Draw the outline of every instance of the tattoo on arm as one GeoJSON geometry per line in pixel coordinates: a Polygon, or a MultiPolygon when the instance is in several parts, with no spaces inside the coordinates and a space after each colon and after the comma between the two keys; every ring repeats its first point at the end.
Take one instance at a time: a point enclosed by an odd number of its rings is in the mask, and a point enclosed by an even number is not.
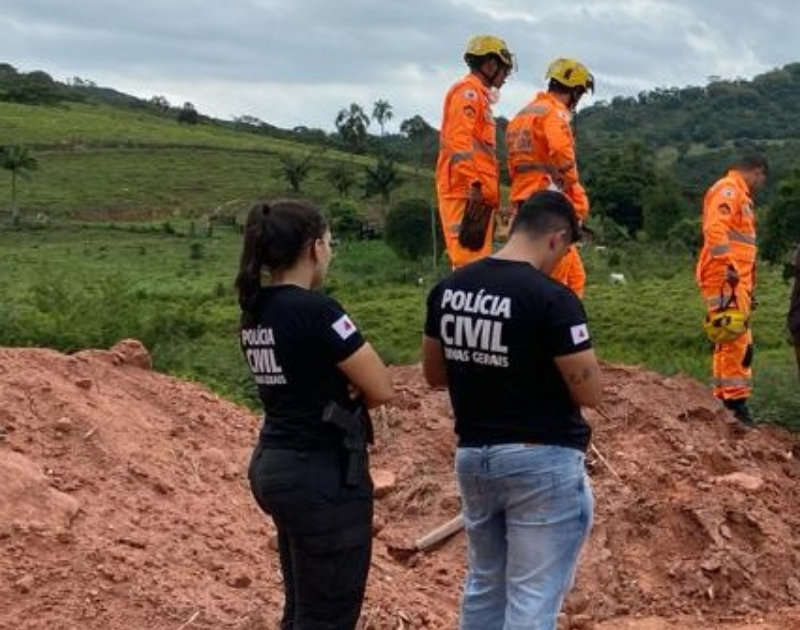
{"type": "Polygon", "coordinates": [[[578,386],[583,384],[588,381],[592,379],[594,375],[594,370],[590,367],[585,367],[582,371],[578,372],[571,373],[568,379],[571,385],[578,386]]]}

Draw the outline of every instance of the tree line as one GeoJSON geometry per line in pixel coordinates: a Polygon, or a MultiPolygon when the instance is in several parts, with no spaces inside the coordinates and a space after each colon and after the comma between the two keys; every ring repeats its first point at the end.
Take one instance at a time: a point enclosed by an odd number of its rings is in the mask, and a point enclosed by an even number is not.
{"type": "MultiPolygon", "coordinates": [[[[762,210],[761,248],[765,259],[777,261],[800,236],[800,119],[794,113],[800,93],[800,62],[759,75],[751,81],[714,79],[706,87],[664,88],[641,92],[637,97],[618,97],[583,108],[575,118],[579,166],[592,202],[592,220],[604,239],[649,239],[692,249],[699,239],[699,213],[704,190],[745,152],[762,152],[770,159],[771,180],[759,200],[762,210]]],[[[395,117],[394,108],[386,99],[377,99],[370,109],[356,102],[343,107],[334,116],[335,133],[304,127],[283,130],[253,116],[242,116],[226,122],[205,117],[189,102],[176,107],[159,95],[145,101],[76,77],[62,84],[43,72],[21,73],[8,64],[0,64],[0,100],[30,104],[53,105],[66,101],[91,101],[143,109],[188,125],[212,124],[257,134],[300,142],[310,146],[306,156],[282,158],[281,173],[292,189],[299,192],[317,157],[329,147],[376,158],[374,166],[365,167],[361,183],[346,162],[330,168],[327,176],[340,196],[347,196],[359,183],[366,195],[379,195],[386,203],[401,180],[397,163],[407,163],[418,170],[434,168],[438,147],[438,130],[417,114],[400,122],[399,133],[386,133],[386,124],[395,117]],[[371,133],[371,123],[377,123],[378,133],[371,133]]],[[[506,185],[504,133],[508,121],[501,117],[497,120],[499,157],[506,185]]],[[[15,178],[31,169],[5,166],[15,178]]],[[[12,155],[3,164],[16,163],[12,155]]]]}

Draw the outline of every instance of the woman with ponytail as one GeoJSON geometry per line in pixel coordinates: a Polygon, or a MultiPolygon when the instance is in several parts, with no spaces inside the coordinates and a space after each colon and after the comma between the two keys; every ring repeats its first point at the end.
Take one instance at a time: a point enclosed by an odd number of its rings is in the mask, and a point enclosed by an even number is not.
{"type": "Polygon", "coordinates": [[[325,278],[332,256],[330,230],[318,208],[292,199],[256,204],[250,211],[245,229],[239,271],[235,282],[241,313],[241,346],[256,383],[265,412],[263,425],[249,465],[249,481],[257,504],[276,524],[285,598],[281,630],[354,630],[361,610],[371,556],[373,489],[367,463],[366,442],[372,440],[368,408],[388,402],[395,395],[386,366],[337,301],[317,291],[325,278]]]}

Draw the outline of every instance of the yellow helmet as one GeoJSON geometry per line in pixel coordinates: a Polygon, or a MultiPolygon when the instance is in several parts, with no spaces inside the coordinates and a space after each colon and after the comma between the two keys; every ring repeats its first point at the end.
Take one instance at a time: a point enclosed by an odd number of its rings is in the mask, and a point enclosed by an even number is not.
{"type": "Polygon", "coordinates": [[[734,307],[731,307],[716,311],[707,314],[704,322],[703,327],[709,340],[714,344],[727,343],[734,340],[746,332],[749,327],[749,318],[740,310],[734,307]]]}
{"type": "Polygon", "coordinates": [[[515,58],[504,41],[500,38],[492,35],[478,35],[471,38],[468,43],[464,55],[464,59],[469,63],[470,57],[481,57],[489,55],[495,55],[505,65],[511,69],[515,69],[515,58]]]}
{"type": "Polygon", "coordinates": [[[580,87],[587,91],[594,91],[594,78],[586,66],[574,59],[570,58],[559,58],[551,62],[546,72],[545,78],[554,80],[563,85],[570,88],[580,87]]]}

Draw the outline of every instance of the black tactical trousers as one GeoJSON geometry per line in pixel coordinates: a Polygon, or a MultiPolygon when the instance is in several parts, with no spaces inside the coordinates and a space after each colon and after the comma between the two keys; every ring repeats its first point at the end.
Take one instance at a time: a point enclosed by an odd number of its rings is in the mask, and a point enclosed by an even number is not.
{"type": "Polygon", "coordinates": [[[272,517],[277,529],[281,565],[284,581],[285,601],[281,630],[353,630],[358,620],[363,600],[371,557],[373,502],[372,483],[368,473],[356,487],[343,485],[346,454],[338,451],[302,451],[264,448],[259,445],[254,451],[249,470],[251,489],[260,508],[272,517]]]}

